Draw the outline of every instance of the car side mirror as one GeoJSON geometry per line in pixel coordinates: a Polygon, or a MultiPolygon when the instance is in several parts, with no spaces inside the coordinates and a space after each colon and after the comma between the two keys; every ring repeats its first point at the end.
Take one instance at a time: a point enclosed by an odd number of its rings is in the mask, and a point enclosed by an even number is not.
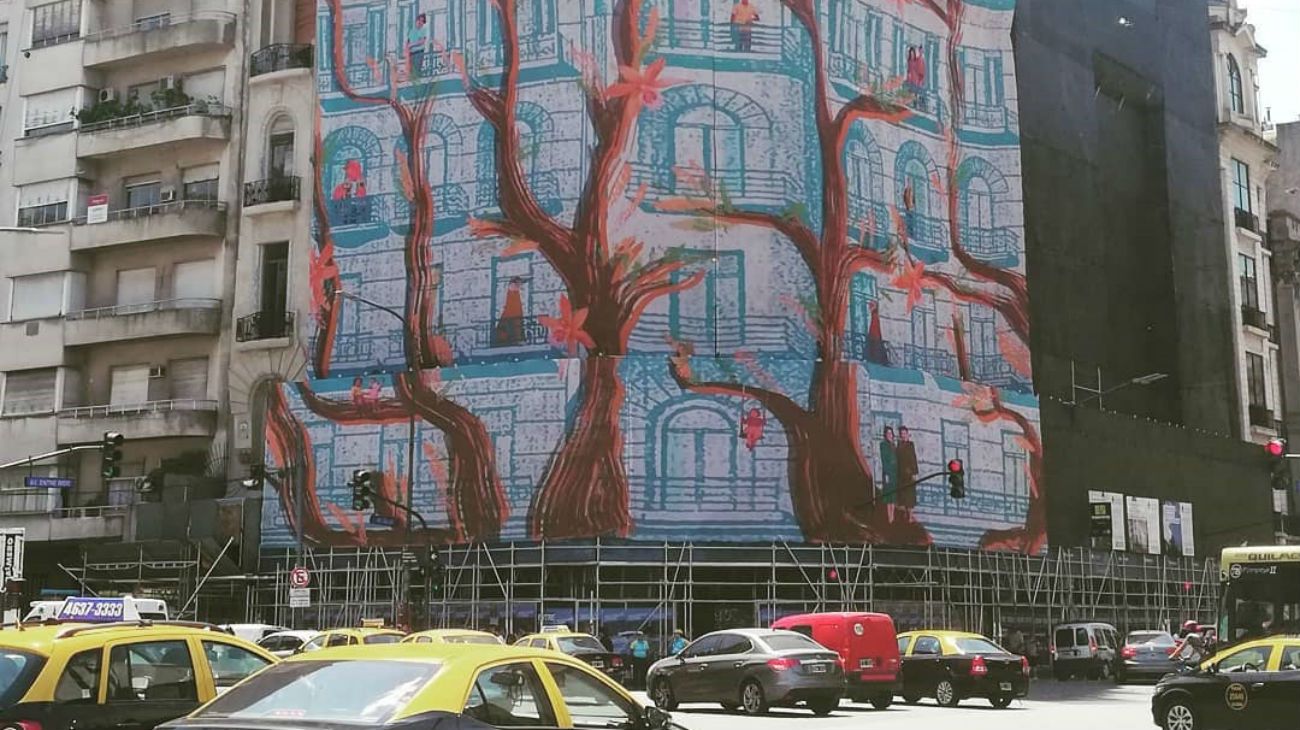
{"type": "Polygon", "coordinates": [[[1208,665],[1205,670],[1208,674],[1213,675],[1217,675],[1219,672],[1219,664],[1216,662],[1208,665]]]}
{"type": "Polygon", "coordinates": [[[645,730],[668,730],[672,725],[672,719],[669,713],[655,706],[645,708],[642,725],[645,730]]]}

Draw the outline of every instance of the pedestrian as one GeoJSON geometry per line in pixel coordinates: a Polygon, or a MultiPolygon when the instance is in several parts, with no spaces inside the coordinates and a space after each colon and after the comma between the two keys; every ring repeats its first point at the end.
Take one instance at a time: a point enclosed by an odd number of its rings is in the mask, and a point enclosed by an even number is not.
{"type": "Polygon", "coordinates": [[[638,688],[644,687],[647,669],[649,665],[650,645],[644,634],[638,633],[631,643],[630,650],[632,656],[633,672],[633,687],[638,688]]]}
{"type": "Polygon", "coordinates": [[[672,655],[679,655],[687,646],[689,642],[681,629],[675,629],[669,647],[669,653],[672,655]]]}
{"type": "Polygon", "coordinates": [[[742,0],[733,7],[731,15],[731,22],[736,40],[736,51],[741,52],[747,52],[752,51],[752,26],[760,20],[760,16],[756,8],[751,5],[749,0],[742,0]]]}

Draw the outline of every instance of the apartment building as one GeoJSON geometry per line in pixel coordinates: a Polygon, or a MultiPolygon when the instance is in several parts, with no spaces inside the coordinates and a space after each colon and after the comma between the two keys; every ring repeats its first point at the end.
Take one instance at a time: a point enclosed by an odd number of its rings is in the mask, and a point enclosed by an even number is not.
{"type": "Polygon", "coordinates": [[[274,235],[266,257],[244,267],[236,243],[240,234],[306,224],[293,171],[308,166],[306,103],[285,96],[286,78],[296,79],[310,96],[311,46],[293,46],[295,24],[305,18],[308,40],[315,8],[268,0],[263,5],[223,0],[14,0],[0,3],[0,374],[0,463],[99,441],[107,430],[126,436],[119,478],[102,477],[99,451],[91,449],[0,472],[0,512],[6,523],[28,527],[29,570],[52,560],[85,539],[114,543],[174,537],[194,539],[217,523],[244,542],[241,519],[216,514],[233,503],[242,516],[242,468],[231,459],[229,391],[232,344],[291,329],[292,317],[271,293],[235,312],[235,277],[277,265],[275,243],[290,240],[288,232],[274,235]],[[30,489],[28,476],[71,477],[70,489],[30,489]],[[140,498],[137,478],[146,475],[163,476],[163,493],[140,498]],[[221,500],[200,522],[194,522],[199,499],[221,500]],[[276,111],[292,108],[304,116],[286,127],[276,111]],[[157,502],[189,503],[184,516],[157,502]],[[278,312],[279,329],[269,324],[265,311],[278,312]]]}
{"type": "Polygon", "coordinates": [[[1265,126],[1259,102],[1258,62],[1267,52],[1256,40],[1254,27],[1247,22],[1247,13],[1237,0],[1216,0],[1209,5],[1224,203],[1225,254],[1236,277],[1233,292],[1235,320],[1233,333],[1237,363],[1241,432],[1245,440],[1263,443],[1281,434],[1282,406],[1277,322],[1271,283],[1272,253],[1268,244],[1266,182],[1276,163],[1277,147],[1265,138],[1265,126]]]}

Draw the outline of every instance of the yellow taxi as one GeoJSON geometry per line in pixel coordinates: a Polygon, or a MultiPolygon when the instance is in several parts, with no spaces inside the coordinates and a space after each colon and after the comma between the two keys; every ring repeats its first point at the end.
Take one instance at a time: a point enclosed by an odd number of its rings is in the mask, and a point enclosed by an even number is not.
{"type": "Polygon", "coordinates": [[[1200,664],[1196,671],[1166,675],[1157,685],[1151,701],[1153,723],[1169,730],[1226,730],[1238,728],[1294,728],[1300,715],[1300,634],[1273,636],[1230,646],[1200,664]]]}
{"type": "Polygon", "coordinates": [[[580,728],[635,728],[639,730],[667,730],[674,727],[668,714],[656,708],[642,706],[624,689],[576,659],[546,650],[507,646],[405,643],[385,646],[349,646],[296,655],[252,677],[189,716],[167,724],[164,730],[195,730],[199,728],[273,726],[280,730],[358,727],[414,728],[451,727],[467,730],[521,726],[541,730],[580,728]]]}
{"type": "Polygon", "coordinates": [[[436,643],[494,645],[503,645],[504,641],[496,635],[486,632],[464,629],[436,629],[412,633],[402,638],[400,643],[417,643],[421,644],[436,643]]]}
{"type": "Polygon", "coordinates": [[[27,730],[61,730],[74,727],[80,730],[149,730],[166,721],[183,716],[246,677],[276,662],[276,658],[256,645],[220,631],[217,627],[197,623],[133,621],[96,624],[59,624],[0,628],[0,727],[27,730]]]}
{"type": "Polygon", "coordinates": [[[626,665],[623,657],[607,650],[598,639],[588,634],[566,630],[558,630],[526,635],[516,642],[516,646],[557,651],[577,658],[604,672],[619,682],[626,682],[628,670],[632,667],[626,665]]]}
{"type": "Polygon", "coordinates": [[[339,628],[326,630],[321,632],[301,647],[300,653],[310,652],[329,647],[337,647],[359,645],[374,645],[399,643],[405,635],[403,632],[393,629],[366,627],[358,628],[339,628]]]}

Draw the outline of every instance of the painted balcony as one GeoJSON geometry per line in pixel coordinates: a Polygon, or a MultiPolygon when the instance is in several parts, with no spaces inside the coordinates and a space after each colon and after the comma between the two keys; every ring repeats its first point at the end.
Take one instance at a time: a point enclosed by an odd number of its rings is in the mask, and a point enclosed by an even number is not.
{"type": "Polygon", "coordinates": [[[226,141],[230,136],[230,109],[222,104],[196,102],[189,105],[158,110],[81,125],[78,130],[77,155],[82,158],[105,158],[124,153],[187,141],[226,141]]]}
{"type": "Polygon", "coordinates": [[[92,69],[107,69],[115,66],[138,62],[160,63],[179,56],[232,47],[235,39],[236,18],[233,13],[217,11],[202,11],[188,14],[163,14],[141,19],[127,25],[95,31],[84,36],[83,66],[92,69]]]}
{"type": "Polygon", "coordinates": [[[67,346],[81,346],[121,341],[183,335],[216,335],[220,328],[221,303],[219,299],[190,298],[163,300],[151,302],[94,308],[68,314],[65,318],[64,336],[67,346]]]}
{"type": "Polygon", "coordinates": [[[166,241],[198,237],[220,237],[226,234],[226,212],[224,203],[207,200],[183,200],[169,203],[110,211],[107,222],[88,225],[84,216],[76,220],[71,236],[71,250],[88,250],[130,243],[166,241]]]}
{"type": "Polygon", "coordinates": [[[132,404],[87,406],[66,409],[57,413],[57,440],[61,445],[98,442],[106,430],[129,434],[131,439],[183,437],[212,437],[217,429],[218,403],[214,400],[183,399],[155,401],[132,404]]]}
{"type": "Polygon", "coordinates": [[[886,82],[886,77],[884,69],[870,66],[856,56],[833,50],[827,56],[827,72],[832,81],[842,84],[853,90],[860,90],[864,88],[882,89],[886,82]]]}
{"type": "Polygon", "coordinates": [[[539,322],[536,316],[525,316],[520,318],[502,319],[482,324],[475,329],[475,340],[472,355],[479,358],[507,357],[522,354],[551,351],[552,347],[549,330],[539,322]]]}
{"type": "Polygon", "coordinates": [[[953,353],[945,349],[925,347],[910,344],[906,344],[901,347],[902,366],[909,369],[920,370],[931,374],[953,378],[959,377],[959,369],[956,357],[953,353]]]}
{"type": "Polygon", "coordinates": [[[907,230],[910,250],[916,258],[928,264],[940,263],[948,260],[950,246],[947,220],[915,213],[910,214],[904,213],[903,217],[907,230]]]}
{"type": "Polygon", "coordinates": [[[648,185],[647,200],[651,202],[671,197],[694,198],[707,198],[711,193],[720,199],[724,192],[733,204],[753,206],[774,211],[784,210],[791,202],[803,199],[802,189],[793,176],[781,171],[752,169],[742,170],[708,170],[712,191],[705,191],[703,181],[684,179],[670,169],[639,162],[632,164],[632,188],[644,183],[648,185]]]}
{"type": "MultiPolygon", "coordinates": [[[[551,214],[557,213],[563,206],[558,175],[553,171],[535,172],[529,176],[529,186],[542,209],[551,214]]],[[[494,177],[478,180],[475,198],[475,211],[495,210],[499,208],[498,191],[498,180],[494,177]]]]}
{"type": "Polygon", "coordinates": [[[961,125],[963,129],[984,132],[1003,132],[1008,130],[1009,124],[1009,113],[1007,107],[1000,105],[990,105],[967,102],[962,105],[962,114],[961,125]]]}
{"type": "Polygon", "coordinates": [[[893,224],[891,209],[884,203],[867,200],[850,194],[849,201],[849,224],[854,245],[863,245],[878,250],[885,250],[891,242],[890,230],[893,224]]]}
{"type": "Polygon", "coordinates": [[[993,266],[1008,268],[1018,265],[1020,258],[1020,240],[1015,230],[1008,228],[962,228],[961,233],[963,247],[976,259],[993,266]]]}
{"type": "MultiPolygon", "coordinates": [[[[669,16],[661,18],[656,47],[666,54],[677,55],[697,55],[724,60],[780,59],[795,48],[792,39],[787,39],[788,27],[766,24],[753,24],[747,27],[748,33],[744,32],[729,22],[716,22],[710,19],[680,19],[669,16]]],[[[719,70],[726,70],[725,65],[719,70]]]]}

